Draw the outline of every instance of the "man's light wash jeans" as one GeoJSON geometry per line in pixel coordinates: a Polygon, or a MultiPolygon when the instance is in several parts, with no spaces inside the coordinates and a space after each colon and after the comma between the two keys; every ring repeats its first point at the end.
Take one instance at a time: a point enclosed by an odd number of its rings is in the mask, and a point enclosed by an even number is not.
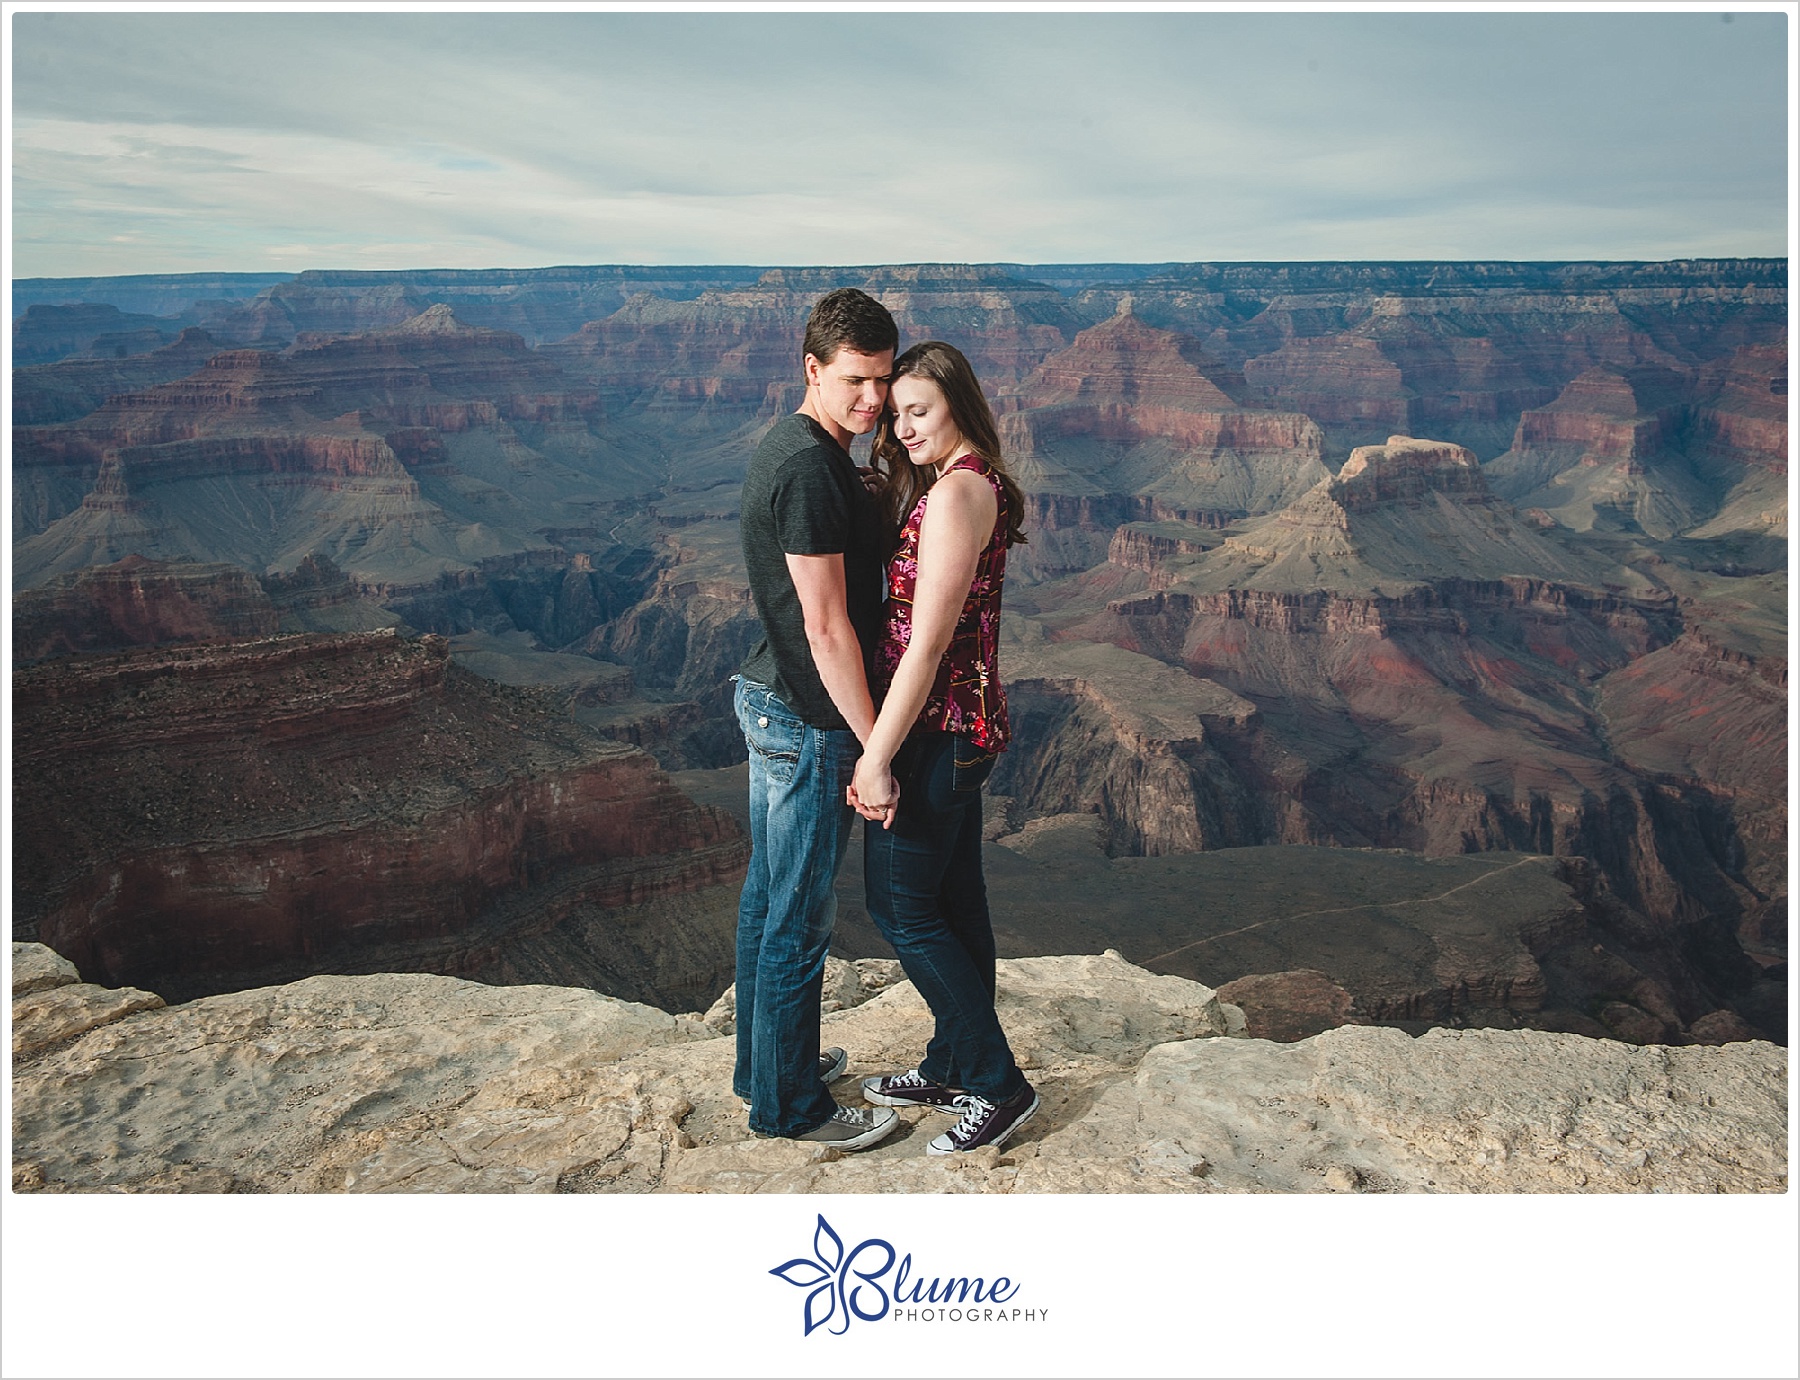
{"type": "Polygon", "coordinates": [[[751,1102],[750,1129],[768,1136],[795,1136],[824,1125],[838,1107],[818,1073],[822,976],[836,910],[834,887],[855,813],[844,799],[861,748],[850,730],[822,730],[804,723],[769,687],[739,677],[733,703],[749,749],[750,860],[740,903],[736,950],[736,1060],[733,1091],[751,1102]]]}

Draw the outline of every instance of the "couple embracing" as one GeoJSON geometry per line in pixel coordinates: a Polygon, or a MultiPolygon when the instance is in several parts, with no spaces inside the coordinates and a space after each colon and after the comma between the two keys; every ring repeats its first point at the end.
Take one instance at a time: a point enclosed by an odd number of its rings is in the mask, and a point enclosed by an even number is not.
{"type": "Polygon", "coordinates": [[[752,459],[742,492],[742,542],[754,603],[765,633],[739,674],[734,705],[748,744],[752,851],[738,918],[736,1093],[747,1102],[753,1132],[862,1150],[898,1128],[897,1106],[948,1112],[955,1121],[926,1148],[939,1155],[999,1145],[1037,1110],[1038,1097],[1017,1066],[995,1013],[995,950],[981,865],[983,781],[1010,734],[996,659],[1006,549],[1021,540],[1022,495],[1003,468],[994,419],[966,358],[944,342],[922,342],[895,359],[899,333],[888,311],[864,292],[841,288],[818,300],[807,323],[802,356],[807,392],[799,409],[772,427],[752,459]],[[867,909],[934,1015],[935,1032],[916,1068],[863,1080],[865,1107],[840,1105],[828,1087],[848,1066],[843,1049],[819,1049],[820,986],[835,914],[834,882],[856,817],[864,819],[867,909]],[[858,470],[847,450],[853,437],[874,431],[872,475],[858,470]]]}

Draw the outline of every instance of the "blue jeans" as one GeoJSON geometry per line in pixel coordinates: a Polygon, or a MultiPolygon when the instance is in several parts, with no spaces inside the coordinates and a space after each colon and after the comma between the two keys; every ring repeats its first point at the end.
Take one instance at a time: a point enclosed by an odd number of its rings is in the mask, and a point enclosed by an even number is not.
{"type": "Polygon", "coordinates": [[[751,1102],[750,1128],[767,1136],[796,1136],[826,1123],[838,1106],[818,1074],[822,977],[836,910],[834,883],[845,852],[854,811],[844,802],[860,747],[851,731],[818,729],[805,723],[766,685],[739,678],[733,702],[748,745],[751,854],[740,902],[736,949],[736,1056],[733,1091],[751,1102]]]}
{"type": "Polygon", "coordinates": [[[1005,1101],[1026,1085],[995,1014],[995,950],[981,861],[983,815],[980,790],[993,762],[960,737],[946,733],[914,732],[896,755],[893,771],[900,784],[900,801],[890,830],[872,821],[865,826],[865,891],[868,911],[935,1017],[935,1032],[918,1067],[922,1076],[945,1086],[962,1088],[992,1102],[1005,1101]]]}

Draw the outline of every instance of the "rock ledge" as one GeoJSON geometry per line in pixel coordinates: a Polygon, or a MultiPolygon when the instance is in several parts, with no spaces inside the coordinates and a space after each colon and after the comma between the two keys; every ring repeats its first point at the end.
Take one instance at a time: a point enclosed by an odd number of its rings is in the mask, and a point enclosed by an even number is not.
{"type": "MultiPolygon", "coordinates": [[[[166,1006],[153,994],[93,987],[43,946],[15,944],[15,1191],[612,1192],[1783,1192],[1786,1185],[1786,1050],[1758,1041],[1711,1047],[1647,1047],[1533,1030],[1434,1030],[1416,1039],[1389,1028],[1343,1027],[1287,1045],[1236,1037],[1242,1017],[1201,984],[1136,968],[1116,954],[1003,960],[999,977],[1001,1017],[1044,1103],[1039,1115],[1002,1151],[944,1160],[923,1152],[943,1118],[909,1110],[903,1132],[860,1156],[752,1137],[729,1083],[734,1042],[719,1032],[729,1008],[680,1017],[578,988],[490,986],[426,974],[324,977],[166,1006]]],[[[857,1077],[914,1063],[931,1028],[923,1002],[884,964],[836,965],[825,1036],[852,1052],[839,1100],[856,1101],[857,1077]]]]}

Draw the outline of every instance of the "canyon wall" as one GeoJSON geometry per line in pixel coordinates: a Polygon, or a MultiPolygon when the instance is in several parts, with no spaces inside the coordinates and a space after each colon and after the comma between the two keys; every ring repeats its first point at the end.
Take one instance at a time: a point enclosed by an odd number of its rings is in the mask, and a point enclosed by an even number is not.
{"type": "Polygon", "coordinates": [[[642,752],[592,737],[528,692],[497,688],[452,666],[445,642],[380,633],[295,636],[80,657],[15,673],[15,924],[111,982],[218,991],[274,972],[317,971],[357,951],[412,944],[449,950],[547,930],[578,906],[617,907],[733,881],[746,850],[732,821],[682,796],[642,752]]]}
{"type": "MultiPolygon", "coordinates": [[[[994,780],[1007,838],[1051,838],[1071,814],[1091,817],[1111,861],[1293,845],[1554,855],[1580,881],[1587,924],[1625,969],[1587,972],[1560,940],[1542,968],[1629,1027],[1680,1040],[1724,1006],[1776,1034],[1785,960],[1786,264],[1736,259],[1659,264],[919,265],[309,273],[281,281],[14,285],[33,359],[14,371],[15,640],[32,684],[79,683],[107,658],[160,657],[172,684],[276,631],[352,638],[386,625],[458,640],[400,722],[454,715],[531,724],[554,768],[483,729],[501,770],[422,758],[423,777],[370,815],[342,790],[326,815],[284,814],[264,843],[230,842],[183,800],[214,789],[154,749],[151,815],[105,812],[105,792],[70,789],[71,839],[118,833],[115,900],[57,881],[23,923],[93,909],[84,961],[162,964],[181,993],[175,943],[131,940],[133,913],[170,926],[169,878],[202,877],[206,982],[317,960],[299,936],[315,932],[341,964],[377,961],[536,982],[565,966],[608,991],[675,1002],[727,977],[717,849],[742,848],[688,820],[665,858],[626,830],[616,877],[571,860],[612,825],[546,825],[567,798],[579,819],[610,819],[607,791],[659,800],[656,768],[726,770],[742,753],[728,710],[729,677],[756,636],[735,536],[738,483],[762,430],[799,402],[798,345],[807,308],[829,287],[859,285],[889,304],[907,342],[944,337],[975,361],[1026,495],[1029,542],[1009,558],[1007,679],[1021,733],[994,780]],[[396,869],[378,921],[354,896],[298,883],[355,831],[396,869]],[[244,926],[222,899],[268,891],[290,919],[244,926]],[[660,949],[648,917],[658,889],[694,904],[660,949]],[[1665,992],[1646,1007],[1628,994],[1647,975],[1665,992]],[[407,888],[454,920],[434,928],[407,888]]],[[[1396,1012],[1438,990],[1396,957],[1394,984],[1361,989],[1298,943],[1252,977],[1290,1002],[1336,1009],[1306,971],[1396,1012]]],[[[256,695],[200,757],[225,763],[231,735],[262,750],[256,695]]],[[[43,771],[92,772],[79,736],[49,734],[43,771]]],[[[1474,991],[1512,982],[1504,945],[1463,973],[1474,991]]],[[[343,673],[379,697],[392,667],[370,651],[343,673]]],[[[153,745],[156,727],[110,690],[95,701],[153,745]]],[[[391,742],[332,768],[369,791],[359,760],[402,762],[391,742]]],[[[247,800],[267,797],[242,761],[217,778],[247,800]]]]}

